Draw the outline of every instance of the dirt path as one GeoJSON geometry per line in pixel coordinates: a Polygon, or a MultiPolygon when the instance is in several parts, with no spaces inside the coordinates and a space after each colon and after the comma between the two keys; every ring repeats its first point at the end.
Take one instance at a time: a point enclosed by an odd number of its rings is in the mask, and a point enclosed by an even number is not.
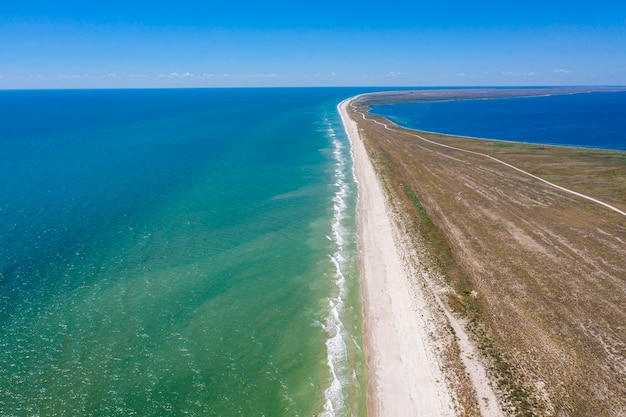
{"type": "MultiPolygon", "coordinates": [[[[425,138],[416,133],[406,133],[406,129],[404,134],[415,137],[423,141],[443,147],[463,152],[488,158],[494,161],[542,182],[550,186],[565,192],[588,200],[603,206],[620,214],[626,217],[626,212],[623,211],[609,204],[589,196],[555,184],[544,179],[487,154],[464,149],[444,144],[434,141],[425,138]]],[[[373,119],[368,119],[364,113],[356,110],[353,106],[353,111],[361,115],[363,119],[371,121],[382,126],[387,130],[392,131],[399,131],[389,124],[373,119]]]]}

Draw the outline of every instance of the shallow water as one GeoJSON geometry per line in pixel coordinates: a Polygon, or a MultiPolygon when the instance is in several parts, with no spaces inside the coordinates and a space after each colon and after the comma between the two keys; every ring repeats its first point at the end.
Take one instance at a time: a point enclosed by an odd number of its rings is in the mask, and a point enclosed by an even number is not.
{"type": "Polygon", "coordinates": [[[304,416],[365,415],[364,380],[356,258],[355,192],[349,146],[335,106],[340,100],[364,91],[351,89],[228,89],[216,90],[0,91],[0,177],[0,411],[15,415],[93,415],[304,416]]]}

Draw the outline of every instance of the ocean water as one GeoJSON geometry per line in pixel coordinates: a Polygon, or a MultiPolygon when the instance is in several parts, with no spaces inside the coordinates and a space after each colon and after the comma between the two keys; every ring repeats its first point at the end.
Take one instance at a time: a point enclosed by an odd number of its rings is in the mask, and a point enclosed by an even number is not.
{"type": "Polygon", "coordinates": [[[379,106],[373,107],[373,112],[384,116],[402,126],[419,130],[474,137],[532,143],[620,150],[626,150],[626,92],[597,92],[562,95],[548,95],[535,97],[477,100],[464,100],[425,102],[379,106]]]}
{"type": "Polygon", "coordinates": [[[80,91],[0,91],[0,377],[0,414],[16,416],[312,416],[365,416],[365,403],[355,224],[356,193],[349,145],[335,107],[340,100],[364,91],[360,89],[310,89],[120,90],[80,91]]]}

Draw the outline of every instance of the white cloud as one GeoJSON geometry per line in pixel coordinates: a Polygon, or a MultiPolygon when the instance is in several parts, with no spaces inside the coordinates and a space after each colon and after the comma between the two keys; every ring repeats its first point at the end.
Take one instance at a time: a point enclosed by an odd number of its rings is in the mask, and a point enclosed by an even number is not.
{"type": "Polygon", "coordinates": [[[400,72],[396,72],[392,71],[385,75],[385,77],[397,77],[409,75],[409,73],[400,72]]]}
{"type": "Polygon", "coordinates": [[[117,79],[118,77],[118,75],[117,74],[109,73],[110,74],[103,75],[99,78],[106,79],[117,79]]]}
{"type": "Polygon", "coordinates": [[[273,73],[270,73],[266,74],[252,74],[248,76],[250,77],[267,78],[277,77],[280,75],[273,73]]]}
{"type": "MultiPolygon", "coordinates": [[[[162,73],[158,75],[158,78],[169,79],[210,79],[219,77],[226,78],[235,77],[235,75],[230,73],[217,74],[211,73],[206,73],[196,74],[189,72],[180,73],[178,72],[173,72],[169,73],[162,73]]],[[[261,73],[257,74],[244,74],[237,76],[238,78],[242,77],[257,78],[268,78],[279,77],[279,74],[273,73],[261,73]]]]}
{"type": "Polygon", "coordinates": [[[332,77],[336,77],[337,75],[337,73],[333,71],[333,73],[332,71],[329,75],[332,77]]]}
{"type": "Polygon", "coordinates": [[[571,71],[564,69],[556,69],[558,70],[554,70],[553,73],[558,74],[570,74],[571,72],[571,71]]]}
{"type": "Polygon", "coordinates": [[[79,75],[77,74],[72,74],[70,75],[61,75],[57,78],[64,79],[79,80],[83,80],[88,78],[90,77],[86,74],[79,75]]]}
{"type": "Polygon", "coordinates": [[[158,75],[158,78],[179,79],[189,78],[193,78],[194,74],[189,72],[181,73],[183,74],[176,72],[172,72],[168,74],[163,73],[158,75]]]}
{"type": "Polygon", "coordinates": [[[538,73],[530,71],[526,72],[518,72],[506,71],[502,71],[501,74],[505,76],[528,76],[530,77],[539,75],[538,73]]]}
{"type": "Polygon", "coordinates": [[[466,75],[466,73],[459,73],[458,72],[457,77],[465,77],[466,75]]]}

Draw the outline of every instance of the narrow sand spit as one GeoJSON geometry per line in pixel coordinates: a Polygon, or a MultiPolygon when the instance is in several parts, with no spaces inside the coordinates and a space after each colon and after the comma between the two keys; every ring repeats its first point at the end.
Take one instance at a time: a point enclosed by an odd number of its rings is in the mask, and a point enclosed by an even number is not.
{"type": "MultiPolygon", "coordinates": [[[[412,270],[405,260],[409,251],[405,250],[392,220],[385,194],[359,134],[357,124],[348,116],[347,109],[351,100],[346,100],[339,105],[339,110],[353,149],[355,172],[359,187],[359,197],[358,210],[361,287],[364,315],[364,333],[368,380],[368,409],[370,417],[455,416],[459,411],[454,394],[447,384],[441,361],[437,354],[437,343],[432,334],[433,326],[433,306],[412,279],[412,270]]],[[[471,347],[464,344],[461,337],[461,355],[479,398],[489,398],[485,402],[481,401],[481,414],[486,415],[500,415],[495,398],[489,386],[482,366],[477,363],[469,364],[471,347]]],[[[464,330],[456,323],[451,323],[457,332],[464,330]]],[[[448,320],[455,320],[450,315],[446,314],[448,320]]]]}
{"type": "Polygon", "coordinates": [[[359,238],[361,257],[361,272],[362,294],[365,322],[365,336],[368,378],[368,408],[371,417],[432,416],[454,416],[454,406],[438,362],[428,344],[429,336],[425,327],[420,325],[418,308],[421,301],[413,297],[400,253],[394,241],[392,225],[387,210],[385,196],[359,135],[356,124],[345,113],[347,101],[341,104],[342,117],[352,144],[355,163],[355,172],[359,187],[359,238]]]}

